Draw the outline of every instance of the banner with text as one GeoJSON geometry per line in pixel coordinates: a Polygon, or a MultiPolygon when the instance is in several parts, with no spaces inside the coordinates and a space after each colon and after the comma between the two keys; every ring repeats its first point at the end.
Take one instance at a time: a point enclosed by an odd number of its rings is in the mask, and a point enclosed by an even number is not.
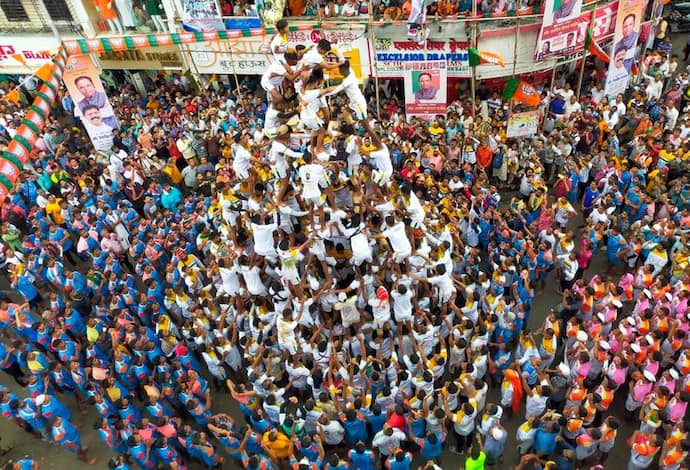
{"type": "Polygon", "coordinates": [[[537,132],[541,115],[539,111],[528,111],[530,112],[514,113],[509,117],[506,130],[506,137],[510,138],[519,137],[527,137],[535,135],[537,132]]]}
{"type": "Polygon", "coordinates": [[[381,78],[402,77],[408,65],[413,62],[442,61],[446,63],[445,73],[452,77],[471,77],[468,52],[469,42],[450,40],[427,40],[426,48],[415,42],[403,40],[399,41],[387,39],[376,38],[375,50],[376,68],[375,73],[381,78]]]}
{"type": "Polygon", "coordinates": [[[214,31],[225,30],[225,24],[218,8],[216,0],[184,0],[182,23],[183,29],[187,31],[194,32],[214,31]]]}
{"type": "Polygon", "coordinates": [[[611,59],[606,77],[605,92],[606,96],[612,96],[625,92],[634,62],[639,35],[641,19],[643,13],[644,3],[637,0],[620,0],[616,20],[616,24],[613,43],[609,55],[611,59]]]}
{"type": "MultiPolygon", "coordinates": [[[[190,44],[189,49],[196,68],[200,74],[242,74],[259,75],[265,72],[272,59],[269,46],[271,36],[264,37],[251,37],[204,43],[190,44]]],[[[293,31],[288,34],[288,45],[292,47],[301,44],[309,46],[318,44],[321,38],[327,38],[344,56],[349,59],[354,73],[361,81],[363,64],[361,51],[367,51],[367,41],[363,27],[352,30],[315,30],[293,31]]]]}
{"type": "Polygon", "coordinates": [[[69,56],[62,79],[74,103],[74,115],[80,118],[82,123],[88,134],[95,149],[105,151],[111,150],[113,143],[113,129],[119,129],[119,124],[106,94],[97,69],[90,56],[86,55],[69,56]]]}
{"type": "Polygon", "coordinates": [[[418,115],[431,116],[446,113],[447,105],[447,61],[426,61],[424,62],[411,62],[405,63],[404,68],[405,108],[407,115],[418,115]]]}
{"type": "Polygon", "coordinates": [[[542,61],[572,54],[584,49],[587,28],[592,23],[592,32],[595,40],[599,41],[614,33],[616,13],[619,3],[615,2],[599,8],[592,13],[591,11],[583,13],[576,18],[564,22],[551,25],[542,25],[535,53],[535,60],[542,61]],[[591,21],[594,13],[594,22],[591,21]]]}

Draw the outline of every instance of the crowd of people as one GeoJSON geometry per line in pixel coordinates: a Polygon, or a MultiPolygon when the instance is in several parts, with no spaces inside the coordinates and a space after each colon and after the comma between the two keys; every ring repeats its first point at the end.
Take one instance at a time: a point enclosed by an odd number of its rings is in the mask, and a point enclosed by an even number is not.
{"type": "MultiPolygon", "coordinates": [[[[686,467],[690,442],[685,416],[690,393],[688,233],[690,229],[689,122],[683,111],[688,89],[687,74],[667,70],[659,96],[645,92],[669,58],[651,53],[640,66],[649,83],[628,96],[605,99],[596,75],[580,100],[565,79],[553,90],[544,89],[544,127],[533,137],[517,140],[505,138],[507,114],[499,95],[479,94],[488,103],[489,119],[482,118],[477,103],[461,98],[432,121],[405,117],[393,93],[378,115],[347,60],[324,38],[316,47],[292,49],[280,32],[271,41],[272,64],[258,81],[249,77],[228,90],[215,83],[196,92],[185,78],[160,76],[146,97],[127,84],[110,98],[120,120],[111,152],[94,152],[83,132],[57,108],[16,188],[1,207],[2,266],[15,294],[0,300],[0,368],[22,387],[22,393],[0,390],[0,413],[25,431],[64,447],[86,463],[92,462],[71,407],[95,407],[99,416],[93,427],[113,453],[109,468],[178,469],[194,461],[208,468],[272,469],[442,469],[448,451],[466,456],[465,468],[572,469],[603,465],[614,446],[626,446],[616,434],[625,421],[633,424],[627,469],[686,467]],[[556,279],[562,301],[542,321],[531,319],[535,296],[553,285],[556,279]],[[236,416],[215,406],[215,397],[229,392],[241,412],[236,416]],[[606,271],[592,275],[587,269],[598,254],[606,259],[606,271]],[[614,416],[609,410],[616,396],[624,397],[626,416],[614,416]],[[517,447],[520,462],[504,461],[506,445],[517,447]],[[514,417],[522,423],[512,436],[503,424],[514,417]],[[487,399],[491,388],[501,390],[495,403],[487,399]]],[[[0,136],[11,138],[22,117],[20,111],[0,117],[0,136]]]]}

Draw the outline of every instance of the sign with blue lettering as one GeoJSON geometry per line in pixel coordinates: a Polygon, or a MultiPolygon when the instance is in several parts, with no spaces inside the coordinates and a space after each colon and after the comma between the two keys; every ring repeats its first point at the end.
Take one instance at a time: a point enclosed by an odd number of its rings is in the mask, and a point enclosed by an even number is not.
{"type": "Polygon", "coordinates": [[[408,62],[446,61],[447,65],[447,76],[452,77],[470,77],[471,73],[469,65],[468,49],[469,43],[465,41],[427,39],[425,46],[421,46],[416,42],[403,40],[399,41],[387,39],[376,38],[375,50],[376,58],[375,72],[380,77],[403,77],[404,65],[408,62]]]}

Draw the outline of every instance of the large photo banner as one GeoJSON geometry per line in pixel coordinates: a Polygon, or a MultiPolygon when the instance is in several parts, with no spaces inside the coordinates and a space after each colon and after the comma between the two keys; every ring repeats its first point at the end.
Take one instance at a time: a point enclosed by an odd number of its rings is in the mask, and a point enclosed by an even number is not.
{"type": "Polygon", "coordinates": [[[200,32],[225,30],[225,25],[217,5],[216,0],[183,0],[183,13],[182,24],[184,30],[192,32],[200,32]]]}
{"type": "Polygon", "coordinates": [[[540,31],[535,52],[535,60],[539,62],[580,52],[584,50],[586,37],[586,31],[591,25],[592,35],[595,41],[601,41],[614,33],[616,13],[618,6],[616,1],[592,11],[583,13],[576,18],[560,23],[549,25],[543,24],[540,31]]]}
{"type": "Polygon", "coordinates": [[[592,13],[581,14],[582,0],[547,0],[545,7],[544,14],[535,52],[535,59],[540,62],[573,52],[576,48],[578,43],[584,44],[585,32],[592,13]]]}
{"type": "Polygon", "coordinates": [[[416,115],[431,116],[446,113],[447,103],[447,63],[443,61],[405,62],[404,73],[405,103],[406,113],[410,115],[416,115]]]}
{"type": "Polygon", "coordinates": [[[547,0],[545,7],[542,26],[551,26],[557,24],[562,24],[578,18],[580,16],[582,7],[582,0],[547,0]]]}
{"type": "Polygon", "coordinates": [[[641,17],[643,13],[644,3],[638,0],[620,0],[616,21],[613,41],[609,56],[611,57],[607,74],[605,88],[605,96],[613,96],[625,91],[630,76],[636,53],[636,48],[639,36],[641,17]]]}
{"type": "Polygon", "coordinates": [[[95,149],[103,151],[111,150],[113,143],[113,129],[119,129],[118,121],[106,94],[97,69],[90,56],[86,55],[68,57],[63,77],[63,81],[74,103],[74,115],[80,118],[83,125],[86,130],[95,149]]]}

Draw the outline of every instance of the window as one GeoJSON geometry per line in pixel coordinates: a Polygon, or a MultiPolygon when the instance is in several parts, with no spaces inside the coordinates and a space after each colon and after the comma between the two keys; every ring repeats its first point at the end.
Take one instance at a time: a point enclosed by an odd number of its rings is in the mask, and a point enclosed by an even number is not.
{"type": "Polygon", "coordinates": [[[25,9],[20,0],[2,0],[0,3],[0,8],[9,22],[29,22],[29,17],[25,9]]]}
{"type": "Polygon", "coordinates": [[[50,16],[53,21],[63,21],[72,22],[73,18],[66,0],[44,0],[44,4],[50,16]]]}

